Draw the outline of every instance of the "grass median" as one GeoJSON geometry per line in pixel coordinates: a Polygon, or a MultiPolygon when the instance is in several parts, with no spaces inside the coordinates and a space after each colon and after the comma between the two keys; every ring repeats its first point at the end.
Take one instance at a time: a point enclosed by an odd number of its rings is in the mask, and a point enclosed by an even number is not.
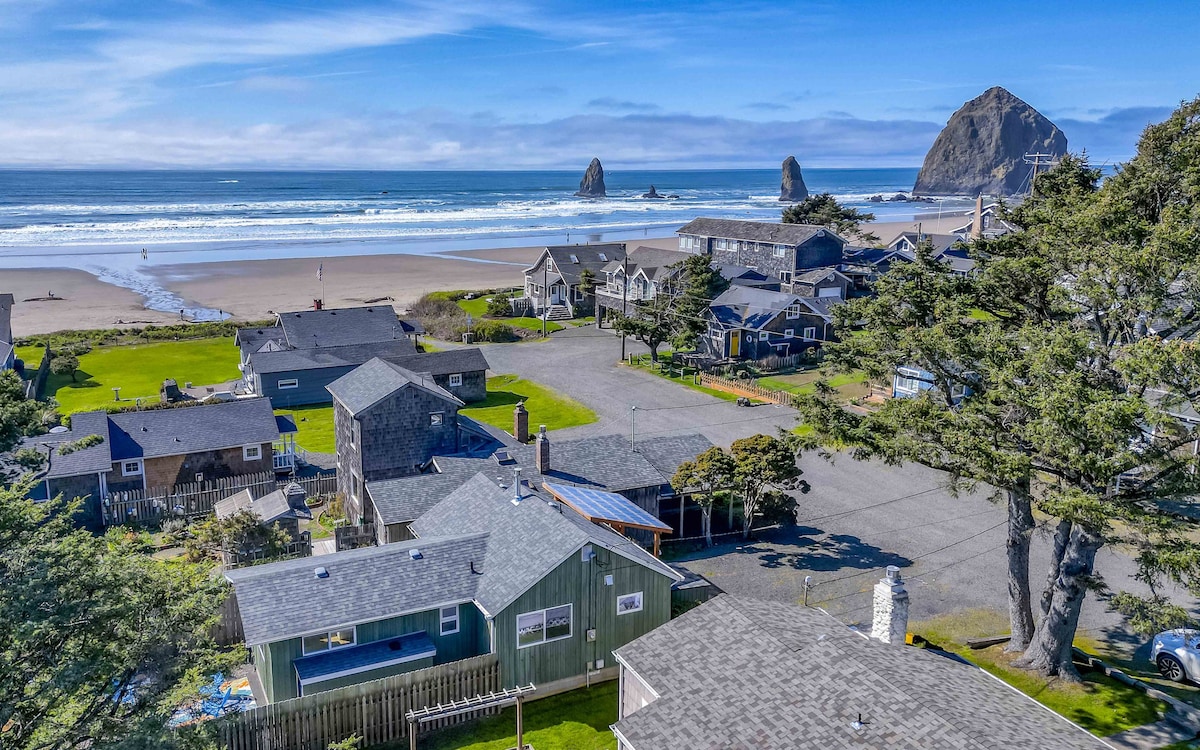
{"type": "Polygon", "coordinates": [[[597,422],[597,415],[589,408],[538,383],[522,379],[514,374],[493,376],[487,380],[488,395],[485,400],[460,409],[459,413],[509,432],[513,427],[513,410],[516,404],[523,401],[530,416],[531,430],[544,423],[550,431],[597,422]]]}

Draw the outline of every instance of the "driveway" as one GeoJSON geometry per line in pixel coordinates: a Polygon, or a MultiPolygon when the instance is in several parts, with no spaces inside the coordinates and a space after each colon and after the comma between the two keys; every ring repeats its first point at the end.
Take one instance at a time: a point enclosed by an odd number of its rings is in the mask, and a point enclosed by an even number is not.
{"type": "MultiPolygon", "coordinates": [[[[637,406],[636,432],[638,440],[699,431],[716,444],[727,446],[734,440],[760,433],[774,434],[779,428],[792,429],[797,425],[795,410],[771,404],[744,408],[621,364],[621,341],[609,331],[586,325],[557,332],[546,342],[483,346],[492,374],[512,374],[544,384],[594,409],[599,418],[596,423],[554,432],[552,436],[563,439],[632,432],[631,407],[637,406]]],[[[626,352],[637,354],[648,353],[647,347],[629,339],[626,352]]],[[[530,413],[530,427],[538,424],[537,414],[530,413]]]]}

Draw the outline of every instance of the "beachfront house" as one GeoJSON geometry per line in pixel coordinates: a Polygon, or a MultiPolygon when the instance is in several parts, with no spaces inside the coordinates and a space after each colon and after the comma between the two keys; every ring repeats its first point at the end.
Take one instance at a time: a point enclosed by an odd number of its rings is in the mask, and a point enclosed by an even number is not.
{"type": "Polygon", "coordinates": [[[467,403],[486,399],[486,360],[479,349],[461,349],[442,352],[418,353],[412,340],[422,328],[417,324],[399,319],[390,306],[369,306],[356,308],[311,310],[278,314],[275,326],[239,329],[235,336],[243,382],[248,392],[267,397],[277,409],[332,403],[327,385],[377,356],[411,370],[430,374],[437,383],[467,403]]]}
{"type": "Polygon", "coordinates": [[[0,293],[0,372],[14,367],[16,358],[11,324],[11,320],[15,299],[11,293],[0,293]]]}
{"type": "Polygon", "coordinates": [[[723,595],[705,603],[613,652],[620,669],[618,720],[612,727],[619,750],[718,750],[734,747],[787,748],[810,750],[833,748],[921,748],[925,750],[958,750],[962,748],[1054,748],[1058,750],[1104,750],[1110,745],[977,667],[944,652],[905,645],[908,601],[898,570],[876,583],[871,635],[849,627],[821,609],[723,595]]]}
{"type": "Polygon", "coordinates": [[[710,255],[716,264],[747,267],[779,279],[787,290],[798,271],[837,266],[842,262],[846,241],[830,230],[821,226],[707,218],[697,218],[677,230],[680,251],[710,255]]]}
{"type": "MultiPolygon", "coordinates": [[[[835,297],[814,297],[785,292],[776,292],[751,287],[731,286],[708,306],[708,334],[701,338],[698,349],[700,353],[717,362],[728,362],[815,353],[822,343],[833,339],[832,306],[842,300],[835,297]]],[[[843,277],[837,284],[844,286],[848,281],[843,277]]]]}
{"type": "Polygon", "coordinates": [[[639,246],[625,257],[615,258],[605,265],[596,290],[596,313],[598,320],[623,314],[630,315],[637,304],[651,301],[659,294],[667,291],[672,280],[676,279],[680,272],[680,265],[691,255],[680,251],[643,246],[639,246]]]}
{"type": "Polygon", "coordinates": [[[38,475],[37,497],[85,497],[85,521],[94,525],[137,519],[105,519],[105,502],[114,492],[137,491],[148,497],[170,494],[176,485],[199,483],[265,472],[291,473],[295,466],[295,423],[288,417],[275,415],[267,398],[255,398],[219,403],[108,414],[98,411],[72,414],[70,430],[26,439],[22,445],[39,449],[46,457],[46,465],[38,475]]]}
{"type": "Polygon", "coordinates": [[[523,300],[519,303],[525,311],[554,320],[591,316],[595,313],[596,299],[595,292],[587,292],[583,283],[584,272],[589,271],[594,287],[605,284],[605,268],[610,262],[625,258],[626,246],[622,243],[550,246],[543,249],[536,262],[524,271],[524,283],[523,300]]]}
{"type": "MultiPolygon", "coordinates": [[[[426,511],[412,526],[417,537],[408,541],[228,571],[244,633],[265,699],[274,702],[490,653],[497,655],[503,685],[534,683],[547,694],[616,676],[612,651],[670,620],[671,586],[683,576],[610,527],[589,520],[545,487],[530,487],[521,482],[503,486],[480,472],[426,511]]],[[[619,511],[634,514],[639,510],[630,503],[619,511]]]]}

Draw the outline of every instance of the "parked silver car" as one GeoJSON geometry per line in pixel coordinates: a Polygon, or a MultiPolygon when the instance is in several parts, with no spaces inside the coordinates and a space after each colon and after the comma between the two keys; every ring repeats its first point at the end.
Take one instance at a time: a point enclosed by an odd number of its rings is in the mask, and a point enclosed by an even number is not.
{"type": "Polygon", "coordinates": [[[1200,630],[1190,629],[1174,629],[1159,633],[1153,639],[1151,657],[1164,677],[1175,682],[1184,682],[1190,679],[1200,681],[1200,630]]]}

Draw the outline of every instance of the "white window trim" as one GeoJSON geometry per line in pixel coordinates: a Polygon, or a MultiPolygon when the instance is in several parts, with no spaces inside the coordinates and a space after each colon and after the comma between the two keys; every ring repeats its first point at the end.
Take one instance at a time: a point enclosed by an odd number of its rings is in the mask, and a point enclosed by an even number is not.
{"type": "Polygon", "coordinates": [[[309,633],[301,637],[302,656],[306,656],[313,655],[335,650],[342,648],[346,648],[358,645],[357,636],[357,626],[351,626],[347,628],[335,628],[321,632],[309,633]],[[353,635],[351,642],[334,648],[329,641],[328,637],[331,633],[347,629],[351,630],[353,635]],[[327,644],[325,648],[318,650],[309,651],[304,646],[304,639],[321,635],[327,636],[327,644]]]}
{"type": "Polygon", "coordinates": [[[894,388],[896,391],[910,394],[916,394],[920,391],[919,384],[920,372],[914,369],[901,367],[897,369],[897,375],[894,381],[894,388]],[[912,383],[911,387],[907,384],[912,383]]]}
{"type": "Polygon", "coordinates": [[[254,460],[262,460],[262,452],[261,445],[255,444],[253,445],[247,445],[243,446],[243,460],[247,461],[254,460]]]}
{"type": "Polygon", "coordinates": [[[121,461],[122,476],[128,477],[131,476],[141,476],[144,471],[144,466],[142,460],[135,460],[131,461],[121,461]],[[131,464],[135,466],[135,470],[131,471],[130,472],[129,467],[131,464]]]}
{"type": "Polygon", "coordinates": [[[644,607],[644,597],[643,592],[639,591],[623,595],[619,595],[617,598],[617,616],[629,614],[642,611],[644,607]],[[634,596],[639,597],[637,598],[638,605],[636,609],[630,609],[622,610],[620,606],[621,600],[634,596]]]}
{"type": "Polygon", "coordinates": [[[444,425],[444,412],[431,412],[430,415],[430,426],[440,426],[444,425]]]}
{"type": "Polygon", "coordinates": [[[784,334],[786,338],[795,338],[795,330],[791,328],[785,329],[784,334]]]}
{"type": "Polygon", "coordinates": [[[764,330],[765,331],[760,331],[759,336],[759,341],[765,341],[769,340],[769,332],[764,330]]]}
{"type": "Polygon", "coordinates": [[[794,304],[787,307],[786,314],[787,319],[792,320],[799,319],[801,316],[801,306],[798,304],[794,304]]]}
{"type": "Polygon", "coordinates": [[[803,338],[807,340],[816,340],[816,327],[805,327],[803,330],[803,338]]]}
{"type": "Polygon", "coordinates": [[[293,378],[291,379],[282,379],[277,381],[277,389],[282,390],[298,388],[298,379],[293,378]]]}
{"type": "Polygon", "coordinates": [[[560,605],[518,614],[516,618],[517,626],[516,641],[518,650],[534,647],[557,641],[572,638],[574,633],[573,602],[564,605],[560,605]],[[551,609],[558,609],[565,606],[569,609],[569,632],[565,635],[552,638],[545,638],[548,627],[546,620],[546,613],[551,609]],[[519,624],[521,618],[538,614],[542,615],[542,631],[543,639],[537,643],[521,644],[520,639],[520,631],[519,624]]]}
{"type": "Polygon", "coordinates": [[[454,373],[449,375],[449,387],[461,387],[463,384],[463,375],[460,373],[454,373]]]}
{"type": "Polygon", "coordinates": [[[439,632],[441,636],[445,636],[458,633],[460,629],[460,614],[459,605],[453,605],[439,608],[440,626],[439,632]],[[446,610],[453,610],[453,616],[449,617],[446,616],[446,610]],[[447,624],[453,622],[453,629],[446,629],[447,624]]]}

